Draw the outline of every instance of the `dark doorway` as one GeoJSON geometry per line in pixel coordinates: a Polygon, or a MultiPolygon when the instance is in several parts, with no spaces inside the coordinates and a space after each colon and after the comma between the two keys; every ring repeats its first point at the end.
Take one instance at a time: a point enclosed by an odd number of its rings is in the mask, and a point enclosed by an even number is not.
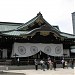
{"type": "Polygon", "coordinates": [[[0,59],[2,59],[2,50],[0,50],[0,59]]]}

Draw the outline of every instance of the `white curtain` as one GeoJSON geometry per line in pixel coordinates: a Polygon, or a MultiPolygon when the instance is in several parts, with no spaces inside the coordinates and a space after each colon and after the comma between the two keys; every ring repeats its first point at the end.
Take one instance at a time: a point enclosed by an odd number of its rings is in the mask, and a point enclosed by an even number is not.
{"type": "Polygon", "coordinates": [[[47,54],[47,55],[56,56],[62,56],[63,54],[63,45],[61,44],[49,44],[35,43],[14,43],[12,50],[12,54],[11,57],[15,57],[15,53],[16,55],[16,57],[26,57],[31,56],[39,52],[40,51],[41,51],[47,54]]]}
{"type": "Polygon", "coordinates": [[[55,56],[63,56],[63,45],[61,44],[43,44],[41,47],[41,51],[48,55],[55,56]]]}

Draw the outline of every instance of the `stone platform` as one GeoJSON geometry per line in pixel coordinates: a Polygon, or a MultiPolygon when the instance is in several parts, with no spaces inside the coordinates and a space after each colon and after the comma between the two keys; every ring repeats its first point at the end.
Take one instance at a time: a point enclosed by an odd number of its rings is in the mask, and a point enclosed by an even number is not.
{"type": "Polygon", "coordinates": [[[24,66],[7,66],[8,68],[8,70],[5,70],[1,73],[0,71],[0,75],[75,75],[75,68],[73,69],[69,67],[67,68],[69,69],[65,68],[66,69],[60,68],[56,68],[56,70],[52,69],[54,70],[49,70],[45,69],[45,71],[41,70],[39,65],[39,69],[37,70],[35,70],[35,66],[33,65],[26,65],[24,66]]]}
{"type": "MultiPolygon", "coordinates": [[[[36,71],[35,69],[27,70],[9,70],[4,72],[10,73],[14,73],[14,75],[20,74],[21,75],[75,75],[74,71],[75,70],[70,68],[66,69],[68,68],[63,69],[61,68],[57,68],[55,72],[55,70],[48,70],[42,71],[44,70],[39,69],[36,71]]],[[[9,75],[13,75],[11,74],[9,74],[9,75]]],[[[2,73],[1,75],[3,75],[2,73]]],[[[8,74],[7,74],[7,75],[8,75],[8,74]]]]}

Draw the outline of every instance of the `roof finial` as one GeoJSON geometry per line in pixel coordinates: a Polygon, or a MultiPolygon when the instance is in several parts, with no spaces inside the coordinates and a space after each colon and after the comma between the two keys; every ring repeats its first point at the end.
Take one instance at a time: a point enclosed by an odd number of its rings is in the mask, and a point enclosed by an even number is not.
{"type": "Polygon", "coordinates": [[[41,12],[40,12],[36,15],[41,15],[42,16],[41,12]]]}

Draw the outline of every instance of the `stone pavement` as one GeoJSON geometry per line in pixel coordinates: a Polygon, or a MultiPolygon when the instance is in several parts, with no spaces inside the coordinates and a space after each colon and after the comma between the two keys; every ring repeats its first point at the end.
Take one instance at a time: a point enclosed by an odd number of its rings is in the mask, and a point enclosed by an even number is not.
{"type": "Polygon", "coordinates": [[[18,73],[6,72],[1,72],[0,75],[26,75],[23,73],[18,73]]]}
{"type": "Polygon", "coordinates": [[[55,72],[55,70],[46,70],[44,71],[39,69],[36,71],[35,69],[27,70],[13,70],[3,71],[7,74],[0,74],[0,75],[75,75],[74,73],[74,69],[68,68],[69,69],[57,68],[55,72]],[[9,73],[11,74],[8,74],[9,73]],[[15,74],[13,74],[13,73],[14,73],[15,74]]]}

